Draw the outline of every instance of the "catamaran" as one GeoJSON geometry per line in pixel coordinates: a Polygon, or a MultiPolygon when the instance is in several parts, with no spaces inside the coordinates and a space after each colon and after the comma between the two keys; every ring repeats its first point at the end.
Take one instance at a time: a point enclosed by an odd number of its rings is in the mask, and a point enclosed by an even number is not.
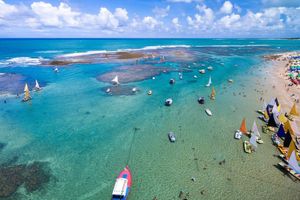
{"type": "Polygon", "coordinates": [[[211,83],[212,85],[211,75],[209,78],[208,84],[207,82],[206,87],[210,87],[211,83]]]}
{"type": "Polygon", "coordinates": [[[110,81],[115,85],[119,85],[120,83],[119,82],[118,75],[117,75],[110,81]]]}
{"type": "Polygon", "coordinates": [[[130,170],[129,169],[127,165],[122,172],[121,172],[116,180],[112,195],[112,200],[126,200],[128,197],[131,187],[132,183],[132,179],[130,170]]]}
{"type": "Polygon", "coordinates": [[[28,101],[32,99],[30,95],[30,92],[27,84],[26,82],[24,89],[24,97],[22,101],[24,102],[28,101]]]}
{"type": "Polygon", "coordinates": [[[39,91],[43,89],[39,86],[39,84],[37,80],[35,81],[35,85],[34,89],[35,91],[39,91]]]}

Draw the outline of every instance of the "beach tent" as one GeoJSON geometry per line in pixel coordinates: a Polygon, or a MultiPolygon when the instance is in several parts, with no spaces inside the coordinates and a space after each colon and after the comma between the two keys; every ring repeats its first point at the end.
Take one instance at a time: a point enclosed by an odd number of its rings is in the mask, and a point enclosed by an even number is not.
{"type": "Polygon", "coordinates": [[[285,115],[281,113],[280,115],[279,113],[278,119],[280,123],[285,124],[288,120],[285,116],[285,115]]]}
{"type": "Polygon", "coordinates": [[[291,107],[290,115],[299,116],[299,114],[296,107],[296,103],[295,102],[292,108],[291,107]]]}
{"type": "Polygon", "coordinates": [[[282,124],[281,123],[277,132],[277,136],[281,138],[284,138],[286,134],[284,130],[284,128],[282,124]]]}
{"type": "Polygon", "coordinates": [[[292,139],[290,132],[288,131],[286,134],[285,140],[284,141],[284,145],[283,143],[284,147],[289,147],[290,143],[291,143],[292,139]]]}
{"type": "Polygon", "coordinates": [[[269,120],[267,125],[270,126],[274,127],[278,127],[280,123],[279,122],[277,117],[273,112],[270,116],[269,120]]]}

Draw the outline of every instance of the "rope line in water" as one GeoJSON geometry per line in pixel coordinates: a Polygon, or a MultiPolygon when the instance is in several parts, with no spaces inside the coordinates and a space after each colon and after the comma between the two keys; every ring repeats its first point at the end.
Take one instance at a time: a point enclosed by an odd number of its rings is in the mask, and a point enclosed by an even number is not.
{"type": "Polygon", "coordinates": [[[127,160],[126,165],[129,165],[129,160],[130,162],[132,152],[133,144],[135,140],[136,132],[140,129],[135,127],[134,130],[131,143],[130,145],[129,152],[127,160]]]}

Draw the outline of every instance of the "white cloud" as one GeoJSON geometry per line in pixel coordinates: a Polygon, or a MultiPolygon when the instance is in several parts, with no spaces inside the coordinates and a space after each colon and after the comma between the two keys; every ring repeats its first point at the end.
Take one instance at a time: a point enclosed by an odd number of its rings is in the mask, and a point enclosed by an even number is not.
{"type": "Polygon", "coordinates": [[[13,5],[7,4],[2,0],[0,0],[0,18],[3,18],[11,15],[17,12],[18,12],[18,11],[17,7],[13,5]]]}
{"type": "Polygon", "coordinates": [[[206,5],[201,5],[203,6],[197,5],[196,8],[199,12],[199,15],[198,13],[194,15],[194,20],[192,17],[188,16],[187,18],[187,22],[189,26],[195,29],[209,29],[209,27],[212,27],[212,24],[214,20],[214,13],[212,9],[207,7],[206,5]]]}
{"type": "Polygon", "coordinates": [[[233,4],[229,1],[225,1],[220,10],[221,12],[227,14],[231,14],[233,9],[233,4]]]}
{"type": "Polygon", "coordinates": [[[234,23],[238,22],[240,19],[241,18],[240,15],[236,14],[230,14],[232,15],[227,15],[223,17],[219,20],[219,22],[222,26],[223,27],[229,28],[235,25],[234,23]]]}
{"type": "Polygon", "coordinates": [[[116,8],[115,11],[114,15],[119,21],[124,22],[125,22],[129,19],[127,10],[122,8],[116,8]]]}
{"type": "Polygon", "coordinates": [[[156,17],[160,17],[163,18],[167,16],[168,16],[168,14],[170,10],[170,6],[169,5],[165,8],[162,8],[156,7],[152,10],[156,17]]]}
{"type": "Polygon", "coordinates": [[[182,26],[179,22],[179,19],[177,18],[173,18],[172,21],[172,23],[177,32],[179,32],[180,31],[182,26]]]}
{"type": "Polygon", "coordinates": [[[150,16],[146,16],[145,18],[144,16],[143,22],[148,29],[153,29],[161,24],[154,18],[150,16]]]}
{"type": "Polygon", "coordinates": [[[276,7],[280,6],[289,7],[296,7],[300,6],[300,1],[298,0],[262,0],[262,2],[265,6],[270,7],[276,7]]]}

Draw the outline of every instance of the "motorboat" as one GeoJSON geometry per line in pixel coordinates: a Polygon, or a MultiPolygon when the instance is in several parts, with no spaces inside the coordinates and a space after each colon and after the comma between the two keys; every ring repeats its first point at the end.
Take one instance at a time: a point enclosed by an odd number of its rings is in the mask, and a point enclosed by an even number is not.
{"type": "Polygon", "coordinates": [[[207,67],[207,69],[211,71],[212,69],[213,71],[213,67],[211,66],[207,67]]]}
{"type": "Polygon", "coordinates": [[[172,85],[175,84],[175,80],[174,79],[170,79],[169,83],[172,85]]]}
{"type": "Polygon", "coordinates": [[[228,79],[229,84],[230,83],[233,83],[233,79],[228,79]]]}
{"type": "Polygon", "coordinates": [[[56,67],[52,70],[56,73],[60,72],[58,71],[60,70],[56,67]]]}
{"type": "Polygon", "coordinates": [[[240,140],[242,136],[243,133],[239,130],[236,130],[235,135],[234,133],[234,138],[240,140]]]}
{"type": "Polygon", "coordinates": [[[149,95],[152,95],[152,90],[150,90],[146,93],[149,95]]]}
{"type": "Polygon", "coordinates": [[[109,89],[108,87],[106,90],[106,93],[110,93],[111,91],[110,87],[109,89]]]}
{"type": "Polygon", "coordinates": [[[195,78],[193,79],[197,79],[198,78],[197,75],[192,76],[195,78]]]}
{"type": "Polygon", "coordinates": [[[168,133],[168,137],[170,141],[171,142],[175,142],[176,140],[176,138],[174,132],[170,132],[168,133]]]}
{"type": "Polygon", "coordinates": [[[173,102],[174,101],[170,98],[169,98],[165,100],[165,105],[167,106],[171,106],[173,102]]]}
{"type": "Polygon", "coordinates": [[[212,112],[208,109],[205,110],[205,111],[208,116],[212,116],[212,112]]]}
{"type": "Polygon", "coordinates": [[[132,185],[132,178],[131,173],[128,166],[126,166],[122,172],[119,175],[116,180],[112,194],[112,200],[127,200],[128,198],[129,193],[132,185]]]}
{"type": "Polygon", "coordinates": [[[137,88],[135,86],[133,89],[132,87],[132,92],[135,93],[137,92],[137,88]]]}
{"type": "Polygon", "coordinates": [[[204,97],[200,97],[199,99],[198,97],[198,103],[200,104],[204,104],[205,102],[205,101],[204,97]]]}

